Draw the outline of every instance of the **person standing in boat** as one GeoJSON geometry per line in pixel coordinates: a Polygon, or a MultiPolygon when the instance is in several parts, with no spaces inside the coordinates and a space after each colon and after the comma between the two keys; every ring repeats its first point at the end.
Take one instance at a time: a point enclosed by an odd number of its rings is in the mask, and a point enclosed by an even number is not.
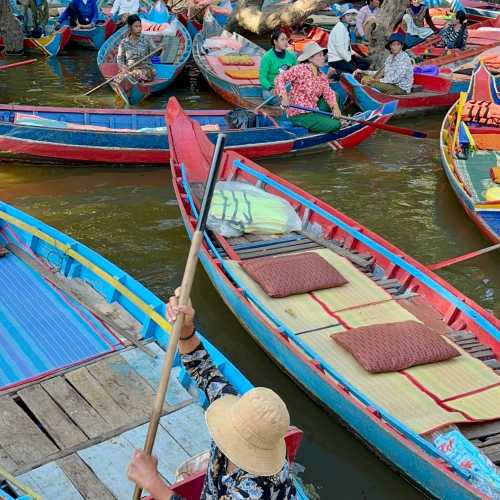
{"type": "Polygon", "coordinates": [[[117,55],[117,63],[121,72],[115,79],[115,84],[118,84],[126,78],[133,81],[148,82],[154,80],[156,73],[154,68],[149,58],[131,68],[137,62],[153,52],[157,48],[150,38],[142,34],[142,25],[140,17],[136,14],[127,17],[127,22],[129,30],[128,33],[119,44],[117,55]]]}
{"type": "Polygon", "coordinates": [[[60,16],[56,28],[57,29],[64,24],[68,24],[72,28],[76,28],[89,29],[94,27],[99,17],[99,10],[96,0],[72,0],[60,16]]]}
{"type": "Polygon", "coordinates": [[[407,47],[404,41],[404,35],[400,33],[393,33],[390,37],[386,45],[386,49],[390,51],[390,55],[386,59],[383,69],[377,73],[367,75],[362,78],[362,83],[376,89],[385,94],[396,95],[405,95],[410,93],[413,85],[413,65],[410,57],[406,52],[407,47]]]}
{"type": "Polygon", "coordinates": [[[365,39],[364,25],[370,18],[374,18],[379,14],[381,4],[381,0],[367,0],[367,4],[360,9],[356,17],[356,31],[357,37],[361,39],[365,39]]]}
{"type": "MultiPolygon", "coordinates": [[[[205,482],[200,499],[235,499],[250,498],[254,500],[263,499],[295,500],[296,493],[286,457],[285,435],[289,429],[290,418],[286,405],[274,391],[263,387],[254,388],[240,397],[214,364],[197,335],[194,326],[194,309],[190,306],[178,307],[179,288],[167,304],[167,318],[172,324],[181,310],[185,315],[184,324],[179,343],[179,352],[185,368],[206,396],[210,404],[206,412],[206,422],[212,439],[205,482]]],[[[178,500],[182,498],[173,492],[163,480],[157,470],[157,459],[137,450],[128,469],[128,478],[150,493],[155,500],[178,500]]]]}
{"type": "Polygon", "coordinates": [[[140,8],[140,0],[114,0],[111,11],[111,15],[117,17],[117,22],[119,26],[123,25],[127,22],[127,18],[130,16],[138,13],[140,8]]]}
{"type": "Polygon", "coordinates": [[[295,125],[303,127],[314,133],[333,133],[340,129],[341,125],[339,120],[341,112],[336,99],[336,94],[330,87],[327,76],[320,70],[325,64],[325,50],[314,41],[306,45],[303,52],[298,58],[299,64],[278,75],[275,81],[275,95],[280,96],[282,106],[286,108],[290,105],[306,107],[312,109],[331,112],[331,117],[312,112],[308,112],[292,108],[287,108],[287,115],[290,121],[295,125]],[[287,86],[290,86],[290,91],[287,95],[287,86]]]}
{"type": "MultiPolygon", "coordinates": [[[[288,38],[284,31],[277,29],[271,35],[271,42],[273,47],[265,53],[261,60],[259,74],[259,78],[262,89],[262,96],[264,100],[268,99],[274,95],[274,82],[278,74],[297,64],[297,58],[294,52],[287,50],[288,44],[288,38]]],[[[276,97],[268,103],[271,105],[278,105],[280,100],[276,97]]]]}
{"type": "Polygon", "coordinates": [[[460,10],[456,12],[455,17],[451,23],[450,23],[438,33],[442,40],[436,45],[450,49],[465,49],[466,47],[468,35],[467,26],[467,18],[465,12],[460,10]]]}
{"type": "Polygon", "coordinates": [[[9,0],[0,0],[0,36],[2,36],[4,40],[5,50],[6,55],[22,55],[24,51],[23,48],[23,42],[24,40],[22,26],[20,22],[14,14],[12,7],[9,0]]]}
{"type": "Polygon", "coordinates": [[[356,69],[367,70],[370,64],[369,61],[353,53],[351,46],[351,41],[348,26],[355,24],[355,17],[357,13],[357,9],[348,9],[341,15],[340,20],[330,32],[328,42],[328,63],[331,69],[329,76],[336,72],[343,73],[353,73],[356,69]]]}

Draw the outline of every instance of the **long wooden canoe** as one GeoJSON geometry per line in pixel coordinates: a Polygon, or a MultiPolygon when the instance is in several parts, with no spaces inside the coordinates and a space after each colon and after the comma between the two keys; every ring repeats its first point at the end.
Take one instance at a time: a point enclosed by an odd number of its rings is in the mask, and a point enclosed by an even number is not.
{"type": "MultiPolygon", "coordinates": [[[[165,303],[124,271],[84,245],[7,204],[0,201],[0,247],[7,250],[7,255],[0,257],[0,274],[3,291],[0,295],[0,409],[1,413],[0,444],[2,451],[0,496],[8,500],[19,498],[14,492],[13,487],[25,493],[24,499],[73,499],[104,500],[132,498],[133,484],[127,480],[127,465],[135,450],[143,446],[153,399],[158,386],[162,364],[171,329],[165,318],[165,303]]],[[[155,448],[160,473],[171,483],[176,483],[176,467],[191,457],[209,448],[210,440],[202,408],[207,405],[204,396],[193,397],[194,384],[177,359],[174,367],[163,416],[160,422],[155,448]]],[[[202,339],[214,362],[233,386],[242,394],[253,386],[225,356],[207,341],[202,339]]],[[[204,471],[174,485],[174,489],[190,500],[199,500],[204,471]]],[[[292,428],[287,438],[290,459],[294,460],[301,432],[292,428]]],[[[300,499],[307,498],[298,485],[300,499]]]]}
{"type": "MultiPolygon", "coordinates": [[[[442,164],[451,186],[467,214],[475,223],[486,237],[496,243],[500,242],[500,184],[496,184],[491,176],[491,169],[500,166],[500,127],[492,125],[484,125],[473,121],[463,122],[461,115],[462,107],[461,101],[457,101],[448,112],[443,121],[440,136],[440,145],[442,164]],[[497,197],[490,195],[495,190],[499,193],[497,197]],[[467,131],[472,137],[472,142],[468,136],[467,131]],[[458,151],[465,146],[465,151],[458,151]]],[[[475,71],[465,100],[490,102],[499,105],[500,98],[495,79],[482,63],[475,71]]]]}
{"type": "MultiPolygon", "coordinates": [[[[200,258],[209,277],[228,306],[248,332],[282,369],[317,400],[336,414],[378,453],[435,498],[459,499],[486,498],[476,487],[469,470],[448,455],[450,448],[437,446],[432,431],[440,429],[445,433],[451,423],[456,424],[469,447],[494,434],[496,439],[481,443],[481,451],[498,465],[500,459],[495,444],[500,436],[499,358],[500,354],[500,321],[424,266],[379,236],[326,203],[234,152],[225,152],[219,180],[247,183],[288,202],[302,222],[302,229],[291,233],[268,235],[249,234],[236,238],[224,238],[214,230],[206,232],[200,258]],[[459,366],[452,360],[377,376],[364,371],[330,336],[344,330],[371,324],[410,320],[426,323],[462,347],[459,366]],[[239,263],[267,256],[276,256],[315,251],[335,266],[350,282],[343,287],[301,294],[281,299],[271,299],[243,270],[239,263]],[[468,405],[470,413],[454,411],[468,405]],[[484,385],[477,380],[484,376],[484,385]]],[[[192,235],[196,222],[200,198],[207,175],[213,146],[196,124],[177,107],[168,109],[169,136],[172,146],[171,165],[173,184],[181,213],[188,235],[192,235]]],[[[249,212],[255,216],[260,209],[252,205],[249,212]]]]}
{"type": "MultiPolygon", "coordinates": [[[[41,107],[10,105],[0,105],[0,157],[10,157],[41,161],[50,158],[62,161],[71,160],[76,163],[89,162],[97,164],[154,165],[165,165],[169,159],[169,147],[163,110],[135,110],[41,107]]],[[[217,133],[222,130],[228,135],[227,147],[253,158],[292,153],[323,146],[332,141],[339,147],[353,147],[373,135],[375,128],[349,123],[335,134],[314,134],[285,120],[276,120],[262,113],[258,114],[256,127],[241,129],[230,128],[224,119],[230,110],[201,110],[188,112],[190,116],[209,130],[209,139],[215,142],[217,133]]],[[[378,109],[359,113],[358,118],[385,124],[395,111],[396,103],[392,100],[378,109]]]]}
{"type": "MultiPolygon", "coordinates": [[[[58,55],[65,47],[71,38],[71,29],[65,25],[59,30],[55,30],[47,35],[38,38],[28,37],[24,39],[24,48],[31,51],[32,50],[40,53],[45,56],[50,57],[58,55]]],[[[3,46],[3,40],[0,36],[0,46],[3,46]]]]}
{"type": "MultiPolygon", "coordinates": [[[[145,99],[151,94],[163,91],[177,78],[187,62],[191,54],[192,41],[188,31],[176,17],[168,12],[163,2],[158,0],[148,14],[141,14],[143,33],[147,36],[151,36],[154,44],[165,44],[166,48],[162,51],[159,63],[153,63],[156,73],[155,79],[150,82],[140,82],[126,78],[119,84],[112,86],[115,93],[128,105],[135,105],[145,99]],[[168,34],[174,25],[174,35],[168,34]]],[[[108,79],[118,74],[119,70],[116,59],[119,44],[126,35],[129,27],[125,26],[117,31],[104,42],[98,52],[97,61],[100,70],[104,78],[108,79]]]]}

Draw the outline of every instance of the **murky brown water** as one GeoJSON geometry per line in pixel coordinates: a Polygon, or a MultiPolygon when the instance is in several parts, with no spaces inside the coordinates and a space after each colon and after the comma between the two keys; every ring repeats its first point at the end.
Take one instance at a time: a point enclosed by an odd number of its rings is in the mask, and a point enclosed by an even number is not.
{"type": "MultiPolygon", "coordinates": [[[[335,153],[331,151],[263,161],[265,166],[332,204],[424,263],[430,263],[487,246],[487,242],[465,215],[455,198],[440,167],[437,137],[442,114],[399,122],[403,125],[429,131],[431,138],[419,142],[403,136],[380,133],[356,149],[335,153]]],[[[49,164],[38,166],[16,162],[0,162],[0,198],[60,229],[95,249],[121,266],[162,297],[167,297],[180,280],[188,243],[178,212],[167,168],[136,169],[132,168],[55,168],[49,164]]],[[[270,386],[284,397],[290,409],[293,422],[306,432],[299,459],[306,469],[303,475],[306,482],[314,484],[321,498],[357,499],[418,498],[423,496],[379,460],[331,417],[304,395],[266,356],[254,343],[221,301],[201,268],[195,282],[194,302],[205,334],[230,357],[255,384],[270,386]]],[[[107,107],[116,106],[114,95],[107,88],[87,98],[80,95],[102,81],[92,52],[68,51],[60,57],[0,73],[0,102],[29,104],[107,107]]],[[[440,273],[459,289],[500,316],[500,255],[488,254],[440,273]]],[[[146,107],[163,107],[169,95],[177,95],[188,108],[228,107],[211,93],[193,70],[166,93],[145,103],[146,107]]]]}

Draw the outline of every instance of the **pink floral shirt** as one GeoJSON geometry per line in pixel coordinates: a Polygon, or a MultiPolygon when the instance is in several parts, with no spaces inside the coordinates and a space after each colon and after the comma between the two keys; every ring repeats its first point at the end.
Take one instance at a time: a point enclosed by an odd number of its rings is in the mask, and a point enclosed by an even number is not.
{"type": "MultiPolygon", "coordinates": [[[[286,84],[290,82],[291,88],[289,95],[289,103],[292,105],[297,105],[314,109],[318,109],[317,102],[322,96],[332,109],[335,104],[336,99],[335,94],[330,88],[328,78],[318,70],[317,75],[315,75],[311,66],[308,62],[297,65],[278,75],[275,81],[275,95],[282,95],[286,93],[286,84]]],[[[292,116],[302,113],[306,113],[307,111],[296,110],[292,108],[288,108],[287,115],[292,116]]]]}

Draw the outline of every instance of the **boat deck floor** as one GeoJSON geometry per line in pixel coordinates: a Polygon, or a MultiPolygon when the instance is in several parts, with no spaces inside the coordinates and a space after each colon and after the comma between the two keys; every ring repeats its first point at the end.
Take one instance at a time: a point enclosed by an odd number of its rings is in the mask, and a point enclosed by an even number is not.
{"type": "MultiPolygon", "coordinates": [[[[480,343],[473,333],[460,329],[460,325],[449,324],[430,304],[417,294],[406,292],[399,280],[387,277],[382,268],[376,265],[375,258],[371,254],[350,249],[348,241],[336,240],[326,241],[311,234],[303,232],[277,236],[247,235],[222,241],[218,248],[222,257],[242,260],[307,251],[315,251],[328,248],[337,254],[345,257],[366,276],[389,294],[420,320],[432,327],[437,328],[459,347],[489,367],[500,377],[500,363],[490,346],[480,343]]],[[[497,465],[500,465],[500,419],[486,423],[458,424],[464,435],[497,465]]],[[[297,334],[307,338],[312,331],[332,331],[336,325],[318,323],[318,328],[303,330],[308,325],[290,321],[291,328],[297,334]]]]}
{"type": "MultiPolygon", "coordinates": [[[[0,465],[15,475],[22,482],[46,499],[70,500],[91,499],[126,499],[132,497],[133,483],[127,480],[127,467],[135,449],[141,449],[144,445],[153,398],[159,382],[163,357],[161,347],[152,342],[148,346],[158,357],[152,358],[135,346],[122,351],[0,397],[0,465]]],[[[210,440],[205,423],[203,410],[178,381],[176,367],[172,377],[156,441],[154,454],[159,457],[159,471],[169,483],[175,482],[175,469],[187,459],[209,448],[210,440]]]]}

